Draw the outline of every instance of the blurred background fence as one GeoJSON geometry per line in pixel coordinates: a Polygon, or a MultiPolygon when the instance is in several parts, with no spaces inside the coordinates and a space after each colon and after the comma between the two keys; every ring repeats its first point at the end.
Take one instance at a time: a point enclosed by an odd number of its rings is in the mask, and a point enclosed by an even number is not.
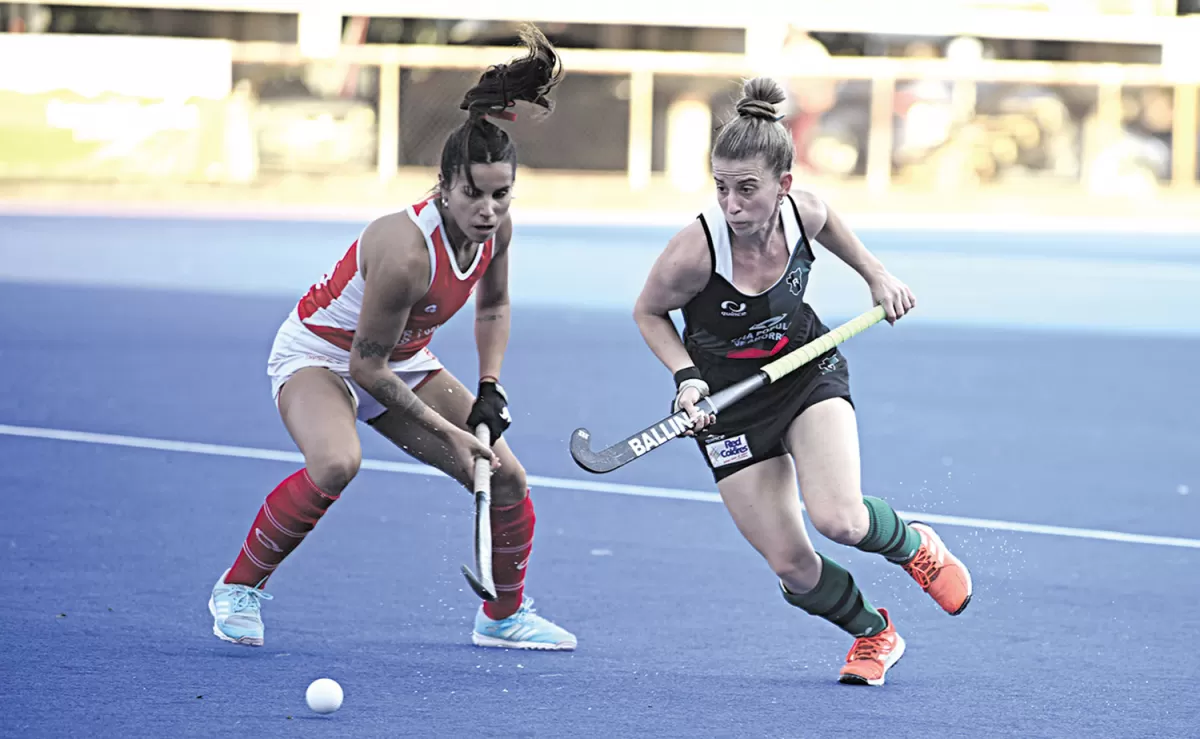
{"type": "Polygon", "coordinates": [[[732,112],[742,78],[771,74],[789,89],[786,123],[798,145],[797,173],[813,183],[848,187],[873,198],[934,193],[944,209],[970,194],[1011,193],[1024,197],[1193,202],[1200,173],[1197,105],[1200,62],[1200,0],[1053,2],[758,2],[752,10],[676,2],[612,0],[601,7],[532,1],[504,3],[308,2],[301,0],[164,0],[120,3],[102,0],[62,4],[0,3],[0,155],[0,193],[26,196],[40,187],[140,188],[145,197],[171,185],[353,199],[431,180],[444,136],[461,120],[460,98],[484,68],[512,56],[517,21],[533,20],[559,45],[569,75],[556,93],[557,110],[546,120],[526,110],[512,126],[524,165],[543,186],[522,193],[544,207],[572,199],[593,207],[634,202],[690,202],[709,184],[707,151],[714,131],[732,112]]]}

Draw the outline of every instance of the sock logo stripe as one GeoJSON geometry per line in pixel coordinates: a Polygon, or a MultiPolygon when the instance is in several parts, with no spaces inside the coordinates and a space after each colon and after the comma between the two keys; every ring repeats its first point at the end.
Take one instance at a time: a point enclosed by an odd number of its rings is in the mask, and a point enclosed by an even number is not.
{"type": "Polygon", "coordinates": [[[263,532],[261,528],[255,527],[255,536],[258,542],[275,553],[281,554],[283,551],[278,545],[263,532]]]}
{"type": "Polygon", "coordinates": [[[810,614],[824,619],[856,637],[879,632],[887,626],[884,617],[870,605],[856,584],[852,575],[840,565],[818,552],[823,567],[818,582],[810,591],[800,594],[791,593],[781,581],[780,585],[785,599],[792,605],[810,614]]]}
{"type": "Polygon", "coordinates": [[[854,603],[858,590],[852,578],[846,584],[844,592],[834,606],[823,614],[818,614],[823,617],[827,618],[840,626],[845,626],[841,621],[849,619],[854,612],[854,608],[846,609],[854,603]]]}
{"type": "Polygon", "coordinates": [[[302,470],[303,478],[311,488],[314,491],[322,498],[329,501],[331,503],[337,501],[340,496],[332,496],[328,494],[318,486],[314,482],[308,472],[307,467],[302,470]]]}
{"type": "Polygon", "coordinates": [[[296,539],[303,539],[306,533],[298,533],[290,530],[279,523],[277,519],[273,514],[270,507],[269,502],[265,501],[262,507],[264,514],[271,524],[282,533],[296,539]]]}
{"type": "Polygon", "coordinates": [[[828,619],[833,623],[841,628],[845,629],[852,623],[856,616],[864,610],[864,604],[860,591],[855,599],[854,607],[850,608],[846,613],[838,617],[828,619]]]}
{"type": "Polygon", "coordinates": [[[862,543],[864,544],[874,540],[878,533],[879,527],[879,522],[877,514],[874,507],[870,503],[870,499],[864,496],[864,505],[867,509],[868,513],[868,531],[862,543]]]}
{"type": "Polygon", "coordinates": [[[892,515],[895,522],[895,528],[891,537],[888,541],[885,547],[881,550],[885,555],[892,553],[895,548],[903,541],[906,535],[906,524],[900,519],[898,515],[893,512],[892,515]]]}
{"type": "Polygon", "coordinates": [[[247,543],[243,542],[242,549],[243,553],[259,568],[269,572],[274,570],[277,566],[277,565],[266,564],[254,555],[247,543]]]}
{"type": "Polygon", "coordinates": [[[512,554],[521,554],[532,548],[529,542],[515,546],[493,546],[492,549],[493,553],[512,554]]]}
{"type": "Polygon", "coordinates": [[[313,483],[306,468],[301,468],[280,482],[265,498],[254,521],[245,536],[241,551],[230,569],[228,582],[255,583],[261,588],[273,572],[299,545],[337,498],[326,494],[313,483]]]}

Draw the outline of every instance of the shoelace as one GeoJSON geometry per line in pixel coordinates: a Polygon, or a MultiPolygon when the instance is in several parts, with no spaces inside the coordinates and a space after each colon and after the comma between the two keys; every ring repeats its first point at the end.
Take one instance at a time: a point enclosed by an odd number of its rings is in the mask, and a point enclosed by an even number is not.
{"type": "Polygon", "coordinates": [[[890,650],[890,644],[887,638],[881,634],[873,637],[867,637],[858,639],[855,643],[852,649],[849,657],[849,661],[867,660],[880,660],[883,654],[890,650]]]}
{"type": "Polygon", "coordinates": [[[236,589],[231,600],[231,614],[240,614],[249,611],[256,613],[260,612],[261,608],[260,600],[271,600],[273,596],[256,588],[245,587],[236,589]]]}
{"type": "Polygon", "coordinates": [[[921,547],[912,561],[905,565],[905,570],[909,572],[923,589],[928,589],[939,570],[937,562],[925,547],[921,547]]]}
{"type": "Polygon", "coordinates": [[[529,597],[524,597],[521,605],[515,615],[520,617],[523,621],[525,616],[532,616],[536,615],[533,605],[533,599],[529,597]]]}

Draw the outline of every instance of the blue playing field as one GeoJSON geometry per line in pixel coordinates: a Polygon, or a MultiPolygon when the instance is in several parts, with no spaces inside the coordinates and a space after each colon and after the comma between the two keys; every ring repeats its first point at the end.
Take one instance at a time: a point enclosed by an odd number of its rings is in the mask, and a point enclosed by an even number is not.
{"type": "MultiPolygon", "coordinates": [[[[925,513],[973,571],[977,595],[961,617],[946,616],[899,568],[812,534],[819,549],[851,568],[870,600],[890,609],[909,649],[881,689],[847,687],[834,680],[851,640],[835,628],[786,605],[768,568],[735,531],[693,444],[679,440],[609,476],[590,476],[573,466],[566,447],[572,429],[587,425],[600,446],[654,421],[670,400],[670,379],[646,348],[626,312],[518,304],[504,376],[516,421],[507,438],[531,475],[539,523],[527,588],[542,613],[579,635],[577,653],[541,654],[479,649],[468,641],[475,601],[458,571],[471,556],[472,506],[468,493],[424,469],[360,425],[368,464],[312,535],[271,580],[265,648],[236,647],[214,639],[206,605],[211,584],[231,562],[264,496],[299,460],[273,408],[263,365],[274,331],[295,298],[14,282],[0,285],[0,483],[9,511],[0,521],[3,593],[0,734],[7,736],[738,736],[1186,737],[1198,732],[1200,671],[1188,648],[1200,627],[1200,476],[1197,472],[1200,338],[904,324],[876,327],[846,344],[861,425],[865,488],[910,515],[925,513]],[[304,687],[322,675],[338,679],[347,694],[342,711],[320,718],[304,707],[304,687]]],[[[476,371],[470,319],[461,315],[438,334],[432,348],[470,386],[476,371]]]]}

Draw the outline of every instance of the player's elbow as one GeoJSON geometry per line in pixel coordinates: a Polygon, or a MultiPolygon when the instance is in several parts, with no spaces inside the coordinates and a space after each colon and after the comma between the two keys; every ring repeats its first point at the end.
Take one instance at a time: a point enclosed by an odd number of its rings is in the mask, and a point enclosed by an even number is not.
{"type": "Polygon", "coordinates": [[[349,372],[352,380],[361,387],[365,389],[372,387],[381,370],[381,363],[377,361],[369,359],[362,359],[356,356],[352,356],[349,366],[349,372]]]}
{"type": "Polygon", "coordinates": [[[645,311],[636,306],[632,312],[632,317],[636,325],[643,334],[644,334],[647,327],[647,315],[645,311]]]}
{"type": "Polygon", "coordinates": [[[634,304],[632,311],[632,316],[634,320],[639,326],[643,324],[647,317],[652,317],[652,312],[648,310],[647,302],[644,294],[638,297],[634,304]]]}
{"type": "Polygon", "coordinates": [[[639,299],[636,303],[632,312],[632,316],[635,322],[643,331],[657,322],[660,322],[665,319],[669,321],[669,312],[658,310],[656,306],[649,305],[644,301],[639,299]]]}
{"type": "Polygon", "coordinates": [[[476,309],[477,313],[506,311],[511,309],[510,297],[507,290],[500,292],[485,293],[481,291],[478,296],[476,304],[476,309]]]}

